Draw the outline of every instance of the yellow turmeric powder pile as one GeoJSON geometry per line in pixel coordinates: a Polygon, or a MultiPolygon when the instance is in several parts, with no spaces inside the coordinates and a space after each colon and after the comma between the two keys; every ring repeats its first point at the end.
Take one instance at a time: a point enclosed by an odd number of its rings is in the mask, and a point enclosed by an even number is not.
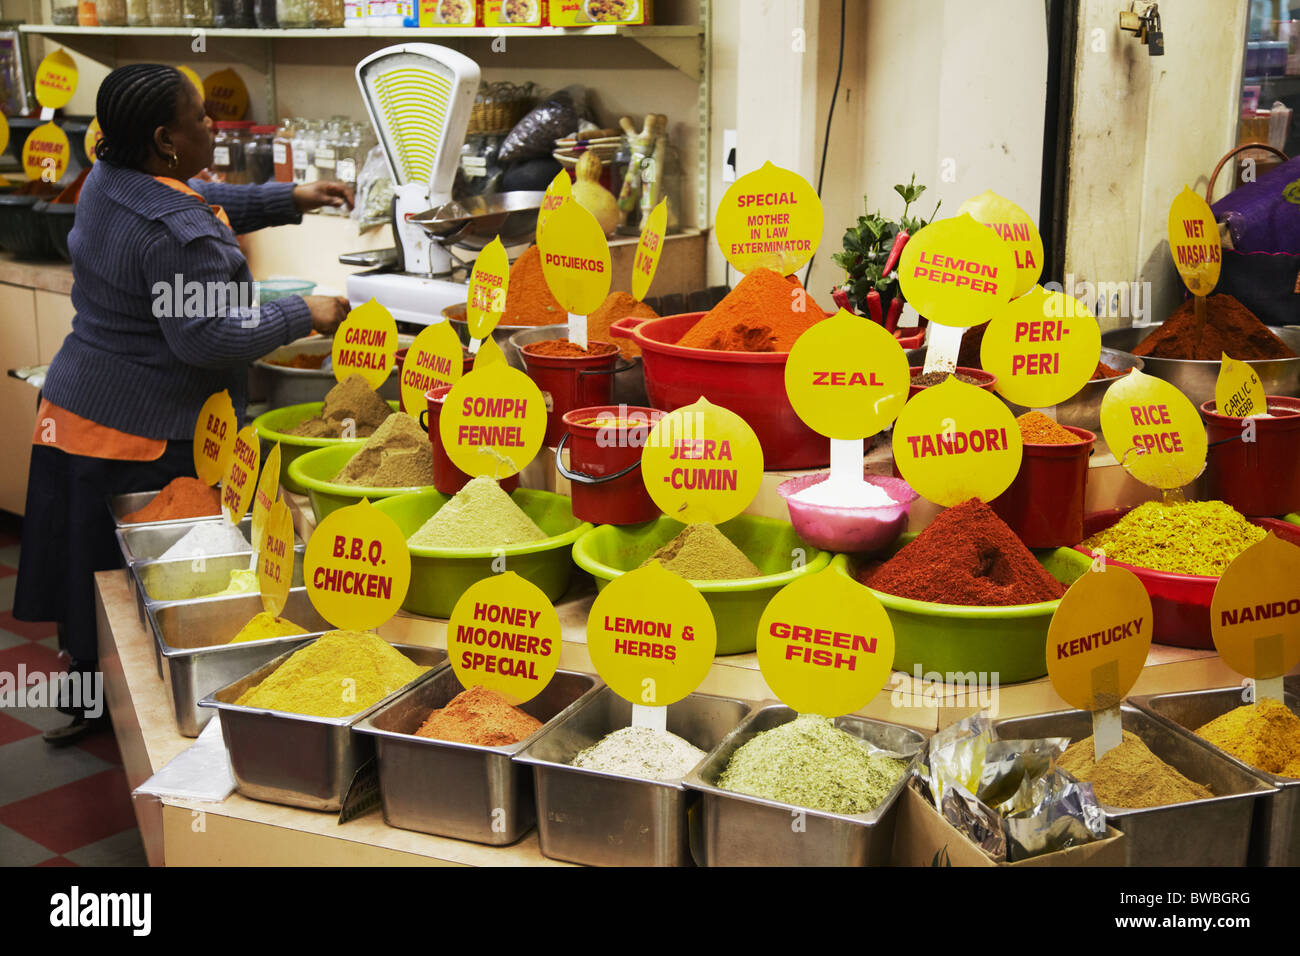
{"type": "Polygon", "coordinates": [[[1093,740],[1089,737],[1071,744],[1059,759],[1058,765],[1077,779],[1091,783],[1098,801],[1103,804],[1128,809],[1149,808],[1213,797],[1209,789],[1187,778],[1177,770],[1157,757],[1137,735],[1125,730],[1120,745],[1106,752],[1100,761],[1095,761],[1093,740]]]}
{"type": "Polygon", "coordinates": [[[1151,501],[1135,507],[1110,527],[1095,534],[1083,542],[1084,549],[1104,551],[1108,559],[1143,568],[1175,573],[1218,577],[1239,554],[1266,536],[1266,530],[1247,521],[1244,517],[1222,501],[1170,502],[1151,501]]]}
{"type": "Polygon", "coordinates": [[[411,682],[428,669],[417,665],[374,633],[335,630],[297,651],[260,683],[247,691],[236,701],[238,705],[320,717],[344,717],[360,712],[411,682]]]}
{"type": "Polygon", "coordinates": [[[277,637],[307,634],[307,630],[287,619],[274,616],[265,610],[256,614],[236,635],[229,643],[243,643],[277,637]]]}
{"type": "Polygon", "coordinates": [[[1256,769],[1282,776],[1300,778],[1300,719],[1287,706],[1273,699],[1266,698],[1255,704],[1244,705],[1226,713],[1198,729],[1198,735],[1256,769]]]}

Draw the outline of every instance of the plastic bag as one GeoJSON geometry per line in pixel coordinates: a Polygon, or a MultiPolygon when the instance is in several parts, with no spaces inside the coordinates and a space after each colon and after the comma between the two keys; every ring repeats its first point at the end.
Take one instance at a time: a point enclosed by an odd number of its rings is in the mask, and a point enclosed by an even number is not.
{"type": "Polygon", "coordinates": [[[503,165],[539,157],[551,155],[556,140],[570,134],[579,127],[579,121],[586,110],[585,88],[578,86],[570,86],[553,94],[522,118],[504,139],[498,154],[498,161],[503,165]]]}
{"type": "Polygon", "coordinates": [[[351,214],[361,233],[391,221],[395,190],[386,158],[381,147],[376,144],[369,152],[362,168],[358,174],[355,192],[355,204],[351,214]]]}

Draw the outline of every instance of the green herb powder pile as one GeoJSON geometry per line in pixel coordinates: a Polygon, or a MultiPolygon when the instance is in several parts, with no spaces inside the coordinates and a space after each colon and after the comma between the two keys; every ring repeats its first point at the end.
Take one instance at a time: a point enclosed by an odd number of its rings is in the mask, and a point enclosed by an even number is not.
{"type": "Polygon", "coordinates": [[[904,761],[872,754],[857,738],[835,727],[829,719],[807,713],[790,722],[759,734],[736,751],[717,782],[720,788],[826,812],[854,814],[868,813],[882,802],[907,769],[904,761]]]}
{"type": "Polygon", "coordinates": [[[548,537],[491,477],[481,476],[471,480],[407,540],[410,545],[428,548],[484,548],[527,543],[548,537]]]}
{"type": "Polygon", "coordinates": [[[572,766],[603,771],[656,780],[679,780],[706,756],[705,752],[675,734],[646,727],[626,727],[608,734],[598,742],[578,753],[571,762],[572,766]]]}
{"type": "Polygon", "coordinates": [[[688,525],[672,540],[657,550],[642,566],[657,559],[664,568],[688,580],[728,580],[761,576],[763,572],[734,544],[713,525],[701,522],[688,525]]]}

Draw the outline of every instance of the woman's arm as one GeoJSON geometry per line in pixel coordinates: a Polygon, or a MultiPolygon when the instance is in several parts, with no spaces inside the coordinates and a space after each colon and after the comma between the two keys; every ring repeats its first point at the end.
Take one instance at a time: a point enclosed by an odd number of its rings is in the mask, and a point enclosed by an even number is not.
{"type": "Polygon", "coordinates": [[[203,181],[195,179],[188,182],[210,204],[222,206],[229,218],[233,229],[237,234],[251,232],[264,227],[300,223],[303,216],[294,194],[294,183],[271,182],[258,185],[236,185],[203,181]]]}

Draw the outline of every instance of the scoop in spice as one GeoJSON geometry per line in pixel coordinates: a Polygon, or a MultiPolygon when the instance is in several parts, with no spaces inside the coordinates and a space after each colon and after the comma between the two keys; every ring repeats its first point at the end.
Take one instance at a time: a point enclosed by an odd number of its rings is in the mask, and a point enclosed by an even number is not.
{"type": "Polygon", "coordinates": [[[358,451],[343,469],[332,479],[334,483],[353,486],[386,488],[415,487],[431,484],[432,479],[432,447],[426,433],[410,415],[399,413],[388,417],[358,451]]]}
{"type": "Polygon", "coordinates": [[[490,476],[480,476],[471,480],[407,540],[410,545],[427,548],[486,548],[527,543],[544,539],[547,535],[490,476]]]}
{"type": "Polygon", "coordinates": [[[657,559],[664,568],[688,580],[728,580],[761,576],[763,572],[720,531],[713,525],[701,522],[688,525],[672,540],[655,551],[640,567],[645,566],[657,559]]]}
{"type": "Polygon", "coordinates": [[[445,707],[432,711],[418,729],[416,735],[428,738],[485,746],[507,746],[527,738],[543,726],[540,721],[511,704],[509,700],[498,692],[482,687],[472,687],[453,698],[445,707]]]}
{"type": "Polygon", "coordinates": [[[1080,781],[1090,782],[1099,802],[1120,808],[1135,809],[1155,807],[1212,797],[1213,793],[1204,786],[1189,779],[1156,756],[1138,736],[1124,730],[1121,743],[1105,753],[1099,762],[1095,760],[1094,747],[1091,736],[1073,743],[1059,759],[1059,766],[1080,781]]]}

